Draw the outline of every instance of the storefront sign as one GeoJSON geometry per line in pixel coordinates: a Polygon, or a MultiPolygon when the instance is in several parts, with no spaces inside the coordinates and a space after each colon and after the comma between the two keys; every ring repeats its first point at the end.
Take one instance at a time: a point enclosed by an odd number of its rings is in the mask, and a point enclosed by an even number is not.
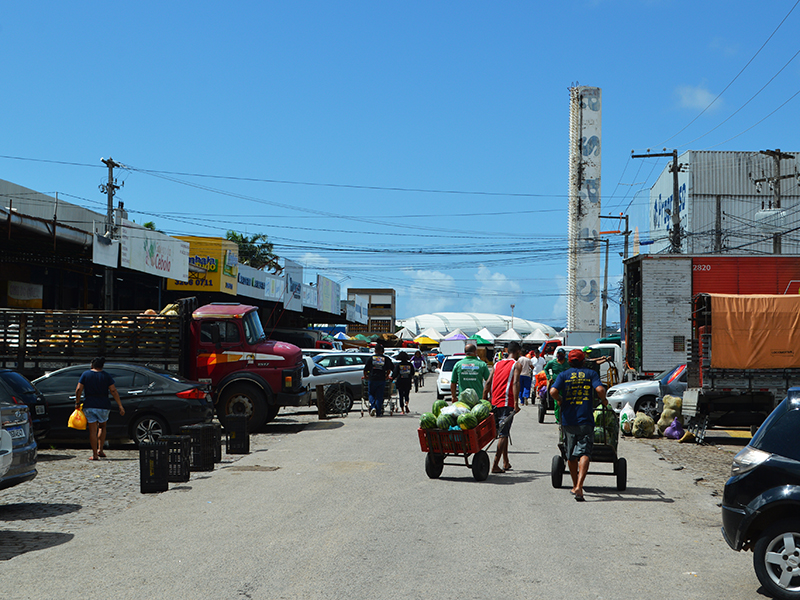
{"type": "Polygon", "coordinates": [[[238,246],[233,242],[220,238],[211,238],[188,236],[179,238],[190,245],[188,263],[194,267],[188,274],[188,280],[184,282],[176,279],[169,279],[167,283],[167,290],[177,290],[196,289],[200,291],[215,291],[233,295],[238,294],[238,246]]]}
{"type": "Polygon", "coordinates": [[[134,270],[184,282],[188,281],[190,243],[140,226],[130,221],[123,219],[120,228],[120,266],[134,270]]]}

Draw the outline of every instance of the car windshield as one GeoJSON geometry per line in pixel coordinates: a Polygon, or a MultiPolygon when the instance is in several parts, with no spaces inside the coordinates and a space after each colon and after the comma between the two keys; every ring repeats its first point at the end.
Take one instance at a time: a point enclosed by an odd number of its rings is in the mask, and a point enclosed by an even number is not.
{"type": "Polygon", "coordinates": [[[441,371],[453,371],[455,364],[464,357],[448,357],[444,362],[441,371]]]}
{"type": "Polygon", "coordinates": [[[255,344],[264,341],[266,337],[260,321],[257,314],[257,311],[252,311],[245,315],[242,321],[243,321],[246,339],[249,344],[255,344]]]}
{"type": "Polygon", "coordinates": [[[10,371],[0,373],[0,377],[11,387],[13,391],[21,395],[32,393],[36,393],[30,382],[24,377],[18,373],[10,371]]]}
{"type": "Polygon", "coordinates": [[[798,441],[800,429],[800,408],[797,401],[792,402],[787,398],[780,403],[767,418],[758,430],[749,445],[764,452],[790,458],[794,460],[800,460],[800,445],[798,441]]]}
{"type": "Polygon", "coordinates": [[[661,373],[654,376],[652,380],[660,380],[664,378],[670,374],[676,369],[680,367],[682,365],[678,365],[680,366],[673,367],[661,373]]]}

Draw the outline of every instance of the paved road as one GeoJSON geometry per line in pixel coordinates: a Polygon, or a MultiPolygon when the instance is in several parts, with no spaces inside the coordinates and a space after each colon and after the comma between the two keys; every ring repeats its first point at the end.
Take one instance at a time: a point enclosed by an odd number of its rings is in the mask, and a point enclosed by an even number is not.
{"type": "MultiPolygon", "coordinates": [[[[426,478],[416,435],[417,416],[433,402],[433,386],[412,397],[412,414],[378,419],[357,415],[317,423],[311,415],[282,415],[268,433],[253,436],[253,453],[158,495],[138,496],[95,512],[86,523],[69,516],[83,513],[83,505],[50,519],[42,532],[35,519],[0,522],[0,540],[13,530],[53,536],[48,548],[21,553],[0,563],[0,581],[15,583],[1,593],[3,598],[76,598],[91,595],[106,598],[421,598],[580,598],[625,599],[652,597],[753,599],[759,590],[749,555],[731,552],[720,537],[718,500],[658,456],[649,444],[623,439],[620,452],[629,460],[628,491],[617,493],[611,477],[589,476],[586,503],[575,503],[566,489],[552,489],[549,470],[557,439],[553,424],[537,424],[535,411],[527,409],[517,417],[512,432],[512,471],[477,484],[464,466],[447,466],[438,481],[426,478]]],[[[83,497],[117,493],[99,484],[83,497]]],[[[10,506],[0,504],[0,520],[10,506]]],[[[103,462],[101,469],[113,470],[115,465],[103,462]]]]}

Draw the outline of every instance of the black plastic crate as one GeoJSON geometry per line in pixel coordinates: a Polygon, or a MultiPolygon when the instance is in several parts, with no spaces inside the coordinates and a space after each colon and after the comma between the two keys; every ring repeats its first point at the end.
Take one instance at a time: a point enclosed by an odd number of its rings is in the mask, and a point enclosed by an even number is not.
{"type": "Polygon", "coordinates": [[[212,471],[214,468],[214,427],[210,424],[200,424],[196,425],[185,426],[181,428],[181,434],[190,436],[190,444],[189,461],[190,471],[212,471]]]}
{"type": "Polygon", "coordinates": [[[167,443],[168,447],[168,480],[171,482],[187,482],[190,478],[190,455],[191,437],[188,435],[163,435],[158,439],[167,443]]]}
{"type": "Polygon", "coordinates": [[[141,493],[154,493],[167,491],[169,487],[168,446],[167,442],[159,441],[147,443],[140,443],[139,447],[140,463],[140,489],[141,493]]]}
{"type": "Polygon", "coordinates": [[[249,454],[248,416],[243,414],[241,415],[228,415],[225,421],[227,433],[226,453],[230,454],[249,454]]]}

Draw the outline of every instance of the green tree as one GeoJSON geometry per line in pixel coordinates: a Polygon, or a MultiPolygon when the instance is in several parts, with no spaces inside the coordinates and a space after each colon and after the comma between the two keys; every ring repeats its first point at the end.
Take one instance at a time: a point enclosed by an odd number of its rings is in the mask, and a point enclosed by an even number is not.
{"type": "Polygon", "coordinates": [[[236,243],[239,249],[239,263],[258,269],[262,269],[267,268],[274,273],[279,273],[284,269],[278,264],[279,257],[274,254],[273,244],[269,242],[267,234],[256,234],[251,236],[247,236],[231,230],[226,233],[226,239],[236,243]]]}

